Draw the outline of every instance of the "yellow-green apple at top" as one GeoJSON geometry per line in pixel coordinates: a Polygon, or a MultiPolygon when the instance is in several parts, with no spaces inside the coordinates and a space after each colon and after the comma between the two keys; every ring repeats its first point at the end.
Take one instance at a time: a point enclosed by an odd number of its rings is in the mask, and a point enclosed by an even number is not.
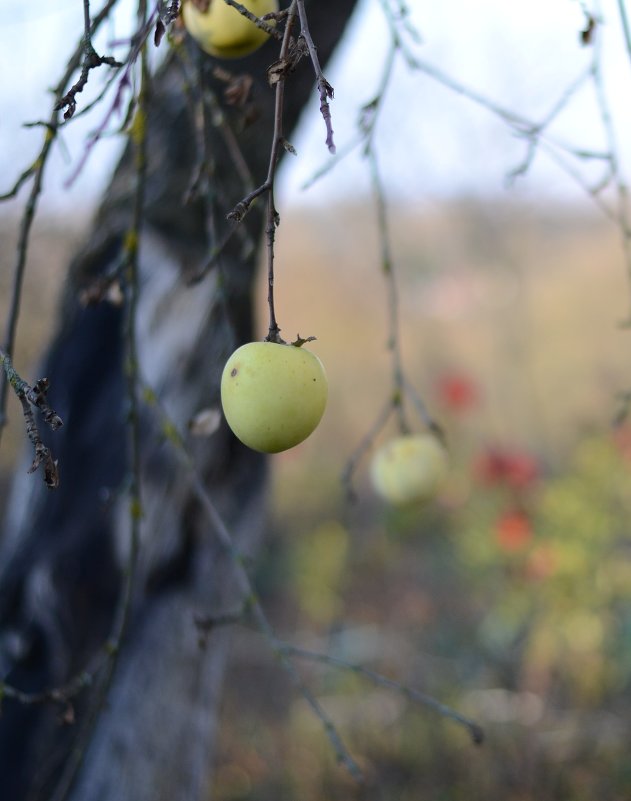
{"type": "Polygon", "coordinates": [[[237,438],[254,450],[267,453],[277,453],[293,447],[303,441],[315,430],[325,410],[328,392],[328,385],[323,366],[317,356],[303,347],[266,341],[248,343],[238,348],[229,358],[224,368],[221,381],[221,401],[226,420],[237,438]]]}
{"type": "MultiPolygon", "coordinates": [[[[186,29],[204,51],[216,57],[229,59],[245,56],[257,49],[269,38],[269,34],[223,0],[184,0],[182,7],[182,18],[186,29]]],[[[258,17],[278,10],[278,0],[240,0],[241,5],[258,17]]]]}
{"type": "Polygon", "coordinates": [[[446,476],[448,468],[448,462],[446,449],[436,436],[430,433],[402,435],[386,442],[374,455],[371,465],[371,477],[374,488],[384,499],[395,505],[401,505],[429,500],[435,496],[446,476]]]}

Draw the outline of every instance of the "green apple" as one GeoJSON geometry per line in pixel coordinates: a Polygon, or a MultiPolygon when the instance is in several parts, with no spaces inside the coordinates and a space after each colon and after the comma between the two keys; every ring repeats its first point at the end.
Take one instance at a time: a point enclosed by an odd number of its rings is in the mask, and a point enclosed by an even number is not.
{"type": "MultiPolygon", "coordinates": [[[[205,0],[184,0],[182,7],[182,18],[186,29],[204,51],[213,56],[228,59],[246,56],[257,49],[269,38],[268,34],[223,0],[211,0],[206,4],[205,0]]],[[[259,17],[278,10],[278,0],[239,0],[248,11],[259,17]]]]}
{"type": "Polygon", "coordinates": [[[328,385],[323,366],[317,356],[303,347],[264,341],[248,343],[238,348],[229,358],[224,368],[221,381],[221,400],[227,422],[238,439],[254,450],[267,453],[277,453],[293,447],[303,441],[315,430],[323,415],[327,401],[328,385]]]}
{"type": "Polygon", "coordinates": [[[448,461],[446,449],[436,436],[430,433],[404,435],[393,438],[386,443],[375,453],[371,465],[371,477],[373,485],[378,494],[393,505],[404,505],[409,503],[426,501],[434,497],[446,476],[448,468],[448,461]]]}

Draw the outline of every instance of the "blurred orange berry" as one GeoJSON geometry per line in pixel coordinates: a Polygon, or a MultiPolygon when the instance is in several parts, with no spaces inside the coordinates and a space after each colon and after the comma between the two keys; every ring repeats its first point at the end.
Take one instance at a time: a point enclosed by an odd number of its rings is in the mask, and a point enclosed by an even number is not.
{"type": "Polygon", "coordinates": [[[496,537],[499,547],[506,552],[515,552],[523,549],[532,539],[533,533],[531,522],[529,518],[524,512],[518,511],[510,511],[503,514],[498,520],[496,524],[496,537]]]}

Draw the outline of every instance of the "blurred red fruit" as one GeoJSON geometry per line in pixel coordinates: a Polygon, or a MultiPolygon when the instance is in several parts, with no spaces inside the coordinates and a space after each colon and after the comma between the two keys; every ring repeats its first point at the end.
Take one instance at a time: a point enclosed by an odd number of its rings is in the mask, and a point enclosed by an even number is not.
{"type": "Polygon", "coordinates": [[[532,538],[533,533],[530,520],[525,513],[518,511],[511,511],[503,514],[498,520],[496,524],[496,536],[499,547],[506,552],[514,552],[523,549],[532,538]]]}
{"type": "Polygon", "coordinates": [[[452,411],[459,412],[468,410],[477,404],[479,398],[477,389],[472,380],[461,374],[454,373],[442,376],[438,381],[437,388],[439,398],[444,405],[452,411]]]}
{"type": "Polygon", "coordinates": [[[540,473],[537,461],[528,454],[491,448],[481,455],[474,467],[474,473],[477,479],[483,483],[491,485],[504,484],[515,489],[524,489],[536,482],[540,473]]]}
{"type": "Polygon", "coordinates": [[[474,465],[473,471],[477,480],[485,484],[492,485],[502,483],[504,480],[506,464],[505,455],[497,449],[489,449],[480,455],[474,465]]]}
{"type": "Polygon", "coordinates": [[[506,484],[515,488],[524,488],[535,482],[539,476],[539,470],[538,465],[534,458],[526,454],[514,453],[507,458],[505,477],[506,484]]]}

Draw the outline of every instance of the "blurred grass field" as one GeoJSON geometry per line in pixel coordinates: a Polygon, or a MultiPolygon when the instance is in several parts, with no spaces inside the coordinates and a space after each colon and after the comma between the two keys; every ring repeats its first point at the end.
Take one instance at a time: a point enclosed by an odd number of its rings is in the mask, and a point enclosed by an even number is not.
{"type": "MultiPolygon", "coordinates": [[[[274,458],[271,530],[256,572],[258,588],[281,638],[371,667],[447,702],[485,726],[487,744],[476,748],[459,726],[347,671],[301,663],[306,676],[367,775],[367,787],[358,789],[338,765],[320,725],[258,637],[238,630],[226,693],[216,791],[218,801],[313,801],[361,798],[392,800],[621,801],[630,797],[631,597],[631,429],[613,426],[622,394],[631,388],[630,332],[620,325],[631,313],[631,292],[616,228],[584,207],[563,208],[470,199],[448,205],[391,209],[392,242],[399,287],[401,345],[406,376],[446,431],[453,468],[439,500],[422,509],[391,510],[375,498],[367,479],[367,456],[353,475],[358,501],[349,504],[339,477],[392,391],[386,296],[374,211],[369,205],[285,213],[277,237],[276,308],[284,337],[317,336],[312,346],[330,375],[330,402],[321,426],[304,445],[274,458]]],[[[56,294],[78,232],[44,225],[29,268],[17,367],[29,366],[48,335],[56,294]]],[[[0,462],[6,479],[20,434],[19,418],[0,462]]],[[[11,260],[11,244],[3,248],[0,276],[4,312],[11,260]]],[[[266,329],[264,277],[258,290],[261,339],[266,329]]]]}

